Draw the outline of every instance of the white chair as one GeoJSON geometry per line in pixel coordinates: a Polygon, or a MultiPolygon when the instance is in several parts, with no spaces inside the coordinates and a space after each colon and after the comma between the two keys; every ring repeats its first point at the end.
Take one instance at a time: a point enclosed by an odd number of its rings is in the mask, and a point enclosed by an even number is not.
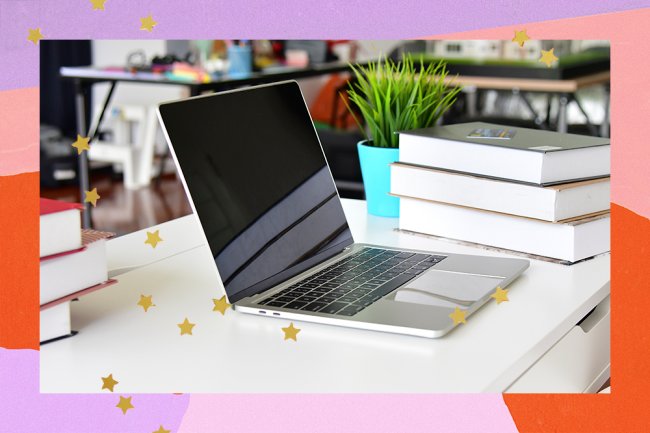
{"type": "Polygon", "coordinates": [[[149,185],[152,175],[155,140],[158,123],[155,106],[121,105],[113,108],[111,117],[106,124],[111,124],[113,132],[113,141],[96,141],[92,143],[89,153],[89,160],[94,161],[108,162],[121,165],[124,178],[124,184],[127,189],[135,189],[149,185]]]}

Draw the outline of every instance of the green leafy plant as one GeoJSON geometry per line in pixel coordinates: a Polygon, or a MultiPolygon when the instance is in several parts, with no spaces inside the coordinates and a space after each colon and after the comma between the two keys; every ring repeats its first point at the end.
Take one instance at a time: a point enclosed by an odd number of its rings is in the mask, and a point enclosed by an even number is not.
{"type": "Polygon", "coordinates": [[[352,109],[343,98],[344,102],[362,131],[375,147],[398,148],[398,136],[394,132],[433,126],[438,120],[455,102],[461,87],[453,85],[453,80],[447,81],[448,72],[444,60],[426,64],[421,57],[417,67],[411,55],[406,54],[399,63],[389,58],[380,59],[365,66],[351,65],[356,80],[351,83],[347,91],[349,100],[357,106],[368,128],[369,136],[352,109]]]}

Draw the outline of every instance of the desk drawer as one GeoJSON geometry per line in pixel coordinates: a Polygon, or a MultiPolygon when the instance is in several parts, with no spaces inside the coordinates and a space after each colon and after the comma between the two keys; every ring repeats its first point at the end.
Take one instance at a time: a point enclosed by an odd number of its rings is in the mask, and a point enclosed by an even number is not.
{"type": "Polygon", "coordinates": [[[573,393],[596,392],[609,376],[610,358],[610,299],[609,294],[591,313],[560,340],[506,390],[510,393],[573,393]]]}

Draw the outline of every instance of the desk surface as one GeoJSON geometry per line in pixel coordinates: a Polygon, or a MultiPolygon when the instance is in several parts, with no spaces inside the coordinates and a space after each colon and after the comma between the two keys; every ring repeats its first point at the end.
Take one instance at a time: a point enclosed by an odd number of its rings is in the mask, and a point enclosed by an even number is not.
{"type": "Polygon", "coordinates": [[[591,86],[605,84],[610,81],[610,71],[604,71],[593,74],[567,79],[550,79],[528,78],[519,78],[460,75],[456,77],[448,77],[447,80],[465,86],[472,86],[479,89],[510,90],[517,89],[520,91],[533,92],[566,93],[574,93],[580,89],[591,86]]]}
{"type": "Polygon", "coordinates": [[[208,83],[171,79],[161,73],[143,72],[134,72],[114,70],[109,70],[91,67],[62,67],[59,74],[65,78],[74,79],[89,83],[111,81],[175,85],[187,86],[195,88],[197,92],[218,90],[230,86],[241,86],[317,76],[333,73],[349,71],[351,66],[345,62],[326,62],[328,63],[315,64],[304,67],[281,66],[270,68],[261,72],[254,72],[244,75],[231,75],[225,74],[213,79],[208,83]]]}
{"type": "MultiPolygon", "coordinates": [[[[117,276],[120,284],[84,297],[72,305],[73,327],[81,332],[76,336],[41,347],[41,392],[100,392],[101,377],[111,373],[119,382],[119,393],[153,392],[502,392],[609,293],[610,260],[608,254],[569,267],[532,259],[530,268],[509,287],[509,303],[490,302],[445,337],[434,340],[301,322],[294,322],[300,330],[297,341],[284,341],[281,329],[289,324],[286,320],[247,315],[228,310],[225,316],[212,311],[212,299],[220,297],[223,291],[214,272],[209,249],[203,243],[198,223],[192,215],[156,226],[164,240],[155,250],[144,244],[145,232],[141,231],[108,242],[109,269],[145,265],[117,276]],[[187,317],[195,325],[192,336],[180,336],[178,325],[187,317]],[[137,304],[141,294],[152,295],[155,306],[145,313],[137,304]]],[[[480,251],[468,246],[396,232],[397,220],[366,215],[365,202],[344,199],[344,208],[356,241],[425,250],[507,256],[498,252],[480,251]]]]}
{"type": "MultiPolygon", "coordinates": [[[[247,76],[230,77],[226,75],[209,83],[171,80],[162,74],[146,72],[110,71],[89,67],[62,67],[60,73],[62,77],[81,80],[87,82],[116,81],[187,86],[195,88],[197,92],[216,90],[230,86],[240,86],[309,77],[350,70],[348,63],[334,62],[302,68],[283,67],[263,72],[252,73],[247,76]]],[[[602,71],[597,73],[565,79],[518,78],[493,76],[449,75],[444,81],[463,86],[471,86],[481,89],[511,90],[516,88],[521,91],[561,93],[574,93],[581,88],[608,83],[610,79],[610,71],[602,71]]]]}

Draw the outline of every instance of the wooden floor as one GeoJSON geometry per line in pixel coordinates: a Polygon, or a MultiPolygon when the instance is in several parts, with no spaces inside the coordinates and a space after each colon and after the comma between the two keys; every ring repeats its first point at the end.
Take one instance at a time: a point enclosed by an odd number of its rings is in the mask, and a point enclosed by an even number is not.
{"type": "MultiPolygon", "coordinates": [[[[192,213],[182,185],[175,175],[169,175],[162,178],[158,188],[153,181],[150,186],[134,190],[124,188],[122,181],[109,175],[94,176],[91,180],[92,187],[97,187],[98,192],[101,197],[92,213],[93,229],[111,231],[120,235],[146,228],[192,213]]],[[[77,186],[69,186],[55,189],[41,189],[41,196],[71,202],[81,202],[77,186]]]]}

